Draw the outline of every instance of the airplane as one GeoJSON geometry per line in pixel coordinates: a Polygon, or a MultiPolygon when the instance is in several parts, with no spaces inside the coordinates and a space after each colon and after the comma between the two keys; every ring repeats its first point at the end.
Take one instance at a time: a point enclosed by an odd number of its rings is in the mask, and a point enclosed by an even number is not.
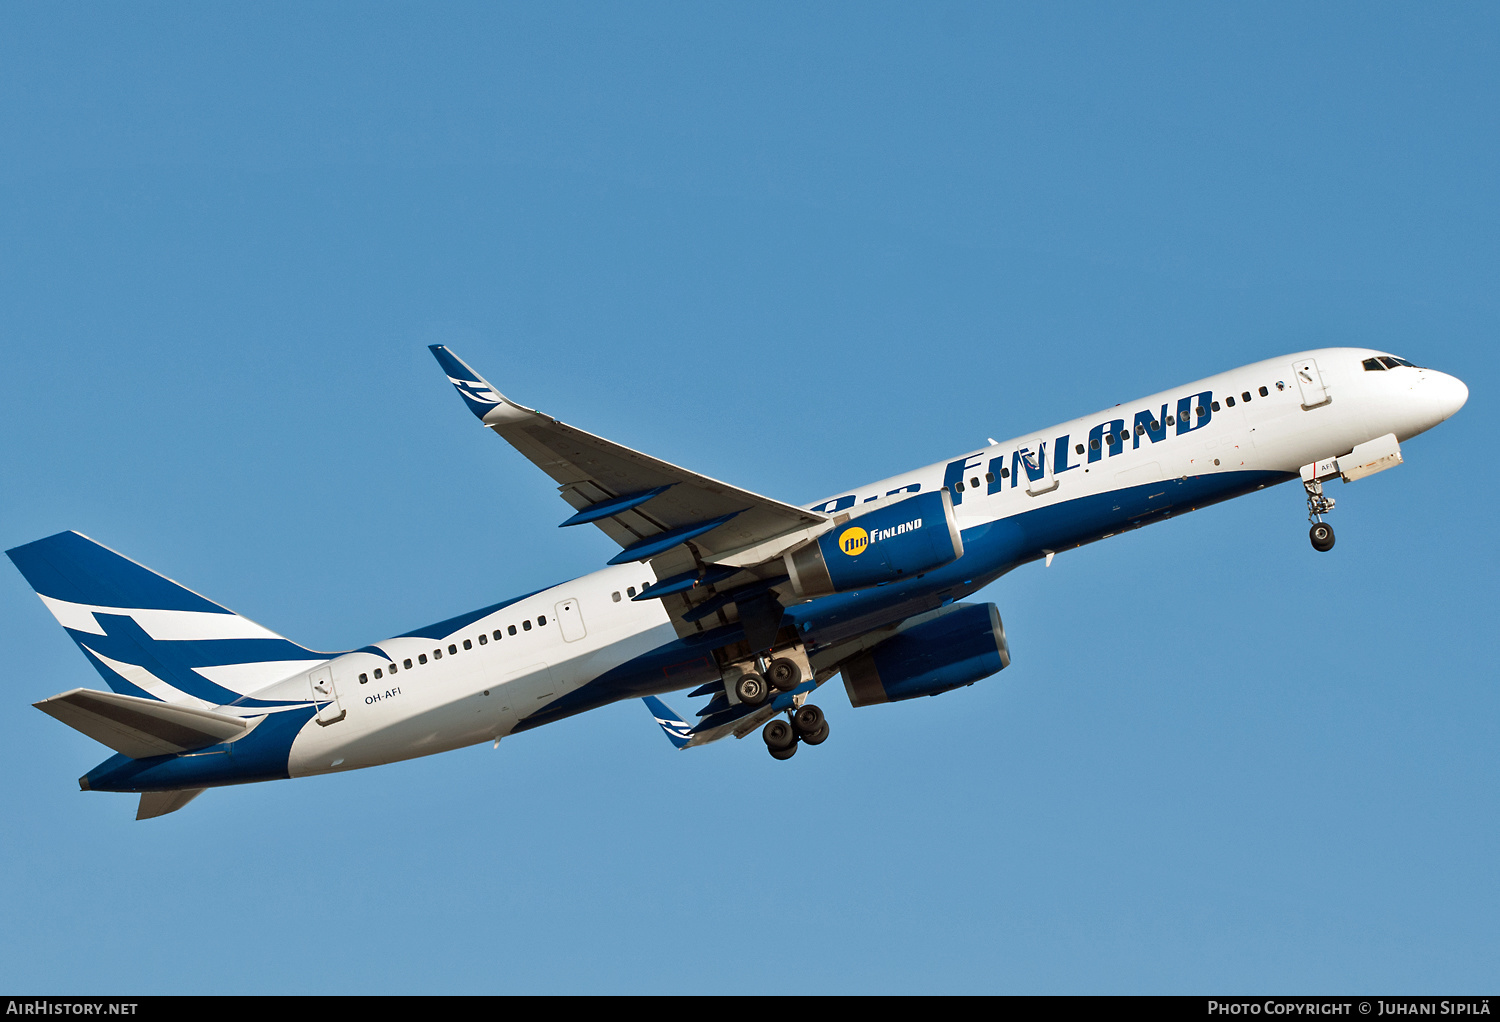
{"type": "Polygon", "coordinates": [[[1401,443],[1451,417],[1469,397],[1461,380],[1381,351],[1332,347],[1262,361],[997,443],[801,506],[742,490],[586,432],[507,398],[444,345],[430,350],[471,413],[554,480],[571,513],[560,526],[594,525],[621,548],[602,570],[344,652],[319,652],[296,643],[73,531],[9,549],[10,558],[110,689],[74,688],[33,705],[116,751],[78,780],[82,790],[140,793],[137,820],[178,811],[207,788],[352,770],[492,741],[619,700],[641,698],[674,747],[686,749],[760,730],[769,754],[781,761],[828,739],[829,721],[808,697],[838,674],[854,707],[942,694],[990,677],[1011,663],[998,607],[964,599],[1019,566],[1296,478],[1304,486],[1312,547],[1326,553],[1334,544],[1326,482],[1351,482],[1402,463],[1401,443]],[[658,698],[685,689],[709,700],[689,723],[658,698]]]}

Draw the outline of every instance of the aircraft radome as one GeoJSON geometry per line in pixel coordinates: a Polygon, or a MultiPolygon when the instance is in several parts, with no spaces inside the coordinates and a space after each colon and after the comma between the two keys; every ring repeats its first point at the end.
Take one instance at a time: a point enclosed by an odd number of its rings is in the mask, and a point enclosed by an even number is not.
{"type": "Polygon", "coordinates": [[[963,599],[1020,565],[1282,482],[1299,479],[1306,492],[1312,546],[1325,553],[1334,546],[1326,481],[1353,481],[1402,463],[1401,443],[1454,415],[1469,394],[1460,380],[1379,351],[1334,347],[1258,362],[920,467],[801,507],[749,492],[600,438],[509,400],[443,345],[432,352],[471,413],[554,480],[571,513],[562,525],[597,527],[621,549],[593,574],[342,652],[318,652],[293,642],[73,531],[12,548],[11,559],[103,679],[109,691],[75,688],[34,704],[116,752],[79,779],[84,790],[141,793],[137,819],[173,812],[210,787],[357,769],[498,739],[618,700],[642,697],[673,744],[684,749],[759,729],[771,755],[781,760],[828,739],[829,724],[809,696],[840,674],[853,707],[934,695],[983,680],[1011,662],[997,606],[963,599]],[[690,724],[657,698],[684,689],[708,700],[690,724]]]}

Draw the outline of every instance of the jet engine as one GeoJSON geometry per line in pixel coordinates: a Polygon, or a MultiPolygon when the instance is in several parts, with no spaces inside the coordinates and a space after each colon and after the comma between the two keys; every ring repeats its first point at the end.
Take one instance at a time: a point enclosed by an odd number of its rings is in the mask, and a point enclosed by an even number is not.
{"type": "Polygon", "coordinates": [[[912,618],[896,634],[840,666],[851,705],[858,706],[930,696],[971,684],[1000,671],[1010,663],[1010,655],[1001,619],[995,604],[958,604],[912,618]]]}
{"type": "Polygon", "coordinates": [[[964,555],[949,490],[943,489],[877,505],[829,531],[816,540],[783,555],[795,593],[802,598],[814,598],[899,580],[946,565],[964,555]]]}

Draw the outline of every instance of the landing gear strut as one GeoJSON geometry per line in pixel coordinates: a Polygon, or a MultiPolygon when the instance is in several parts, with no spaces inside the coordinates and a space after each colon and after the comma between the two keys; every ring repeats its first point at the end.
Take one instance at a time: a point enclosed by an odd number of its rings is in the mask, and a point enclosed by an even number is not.
{"type": "Polygon", "coordinates": [[[789,715],[790,720],[774,719],[765,725],[762,736],[772,757],[783,761],[795,754],[798,744],[819,745],[828,738],[829,727],[822,711],[815,705],[805,704],[789,715]]]}
{"type": "Polygon", "coordinates": [[[1309,534],[1312,547],[1319,552],[1326,552],[1334,547],[1335,539],[1332,526],[1322,520],[1322,516],[1331,512],[1335,504],[1334,499],[1324,494],[1322,481],[1315,478],[1310,480],[1304,479],[1304,486],[1307,493],[1308,515],[1311,526],[1309,534]]]}

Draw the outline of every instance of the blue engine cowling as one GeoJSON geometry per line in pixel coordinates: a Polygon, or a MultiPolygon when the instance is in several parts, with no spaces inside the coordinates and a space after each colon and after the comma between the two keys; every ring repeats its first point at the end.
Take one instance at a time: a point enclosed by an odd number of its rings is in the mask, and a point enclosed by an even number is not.
{"type": "Polygon", "coordinates": [[[916,575],[945,565],[964,555],[962,540],[954,514],[950,492],[945,488],[877,507],[841,524],[815,541],[786,554],[784,559],[796,594],[809,599],[859,589],[916,575]]]}
{"type": "Polygon", "coordinates": [[[958,604],[913,618],[889,639],[843,663],[841,671],[852,706],[860,706],[935,695],[955,688],[970,685],[1005,668],[1011,661],[1002,621],[995,604],[958,604]]]}

